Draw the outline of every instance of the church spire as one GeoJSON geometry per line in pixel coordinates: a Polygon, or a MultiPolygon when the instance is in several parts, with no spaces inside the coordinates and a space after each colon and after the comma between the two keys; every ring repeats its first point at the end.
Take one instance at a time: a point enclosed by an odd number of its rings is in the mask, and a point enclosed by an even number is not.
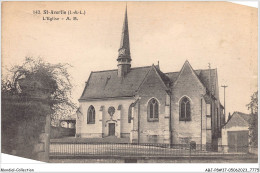
{"type": "Polygon", "coordinates": [[[121,38],[120,47],[118,51],[119,52],[117,60],[118,62],[118,75],[119,77],[123,77],[130,71],[131,63],[130,47],[129,40],[128,22],[127,13],[127,7],[126,5],[125,15],[122,32],[121,38]]]}
{"type": "Polygon", "coordinates": [[[125,17],[123,25],[121,39],[119,51],[119,57],[120,55],[120,49],[125,49],[126,52],[125,53],[130,56],[129,57],[131,60],[130,55],[130,50],[129,37],[128,24],[127,11],[127,7],[126,5],[125,16],[125,17]]]}

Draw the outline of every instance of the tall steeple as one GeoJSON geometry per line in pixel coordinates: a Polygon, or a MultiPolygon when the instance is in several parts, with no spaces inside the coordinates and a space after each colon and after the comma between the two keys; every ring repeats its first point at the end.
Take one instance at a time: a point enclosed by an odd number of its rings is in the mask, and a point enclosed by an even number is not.
{"type": "Polygon", "coordinates": [[[119,77],[123,77],[130,71],[131,65],[131,60],[130,50],[129,37],[128,24],[127,11],[127,7],[126,5],[125,16],[125,17],[123,25],[122,33],[121,38],[120,47],[118,51],[119,52],[117,60],[118,62],[118,75],[119,77]]]}

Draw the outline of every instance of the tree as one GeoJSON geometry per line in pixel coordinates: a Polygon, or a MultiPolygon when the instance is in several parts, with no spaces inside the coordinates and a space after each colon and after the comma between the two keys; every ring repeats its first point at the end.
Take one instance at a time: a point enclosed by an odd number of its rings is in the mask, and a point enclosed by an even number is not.
{"type": "Polygon", "coordinates": [[[247,106],[250,111],[251,111],[250,122],[249,121],[250,125],[249,124],[250,133],[251,143],[249,143],[253,146],[258,146],[258,91],[257,91],[251,96],[251,100],[250,102],[247,106]]]}
{"type": "Polygon", "coordinates": [[[75,111],[76,106],[71,100],[71,92],[72,86],[70,82],[71,78],[68,72],[69,64],[51,64],[44,61],[42,59],[26,58],[24,62],[20,65],[13,66],[9,71],[9,73],[2,81],[1,89],[2,95],[2,149],[8,153],[12,152],[14,150],[22,151],[16,154],[25,157],[34,158],[30,154],[33,145],[38,142],[38,138],[43,129],[46,116],[51,114],[51,118],[54,119],[58,117],[57,114],[63,115],[67,113],[75,111]]]}
{"type": "Polygon", "coordinates": [[[24,96],[24,97],[34,95],[38,92],[39,96],[46,96],[48,100],[50,106],[53,111],[53,116],[58,110],[60,113],[63,107],[67,107],[66,110],[67,112],[69,108],[75,110],[76,106],[71,100],[71,92],[72,86],[70,82],[71,78],[68,72],[68,68],[71,67],[69,64],[51,64],[44,61],[40,58],[36,59],[29,57],[27,57],[22,65],[17,65],[13,67],[9,70],[10,73],[6,80],[2,82],[2,93],[24,96]]]}

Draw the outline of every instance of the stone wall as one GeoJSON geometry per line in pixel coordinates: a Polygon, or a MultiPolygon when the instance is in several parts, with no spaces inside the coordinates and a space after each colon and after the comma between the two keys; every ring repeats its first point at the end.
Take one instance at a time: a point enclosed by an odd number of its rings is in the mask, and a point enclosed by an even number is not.
{"type": "Polygon", "coordinates": [[[26,98],[12,95],[14,96],[8,96],[2,97],[2,136],[1,140],[2,148],[2,152],[8,154],[14,155],[26,158],[38,160],[48,162],[49,158],[49,144],[50,112],[50,106],[43,100],[36,99],[32,98],[26,98]]]}
{"type": "Polygon", "coordinates": [[[173,133],[173,144],[185,143],[189,143],[190,141],[194,141],[198,144],[206,144],[206,104],[204,100],[203,96],[206,92],[204,87],[201,83],[198,78],[194,73],[190,66],[187,64],[185,64],[182,70],[178,79],[173,87],[172,94],[172,117],[173,123],[172,121],[173,127],[172,125],[173,133]],[[180,121],[179,119],[180,101],[184,96],[188,98],[190,102],[191,114],[191,121],[180,121]],[[201,128],[202,125],[202,130],[201,128]]]}
{"type": "Polygon", "coordinates": [[[169,102],[169,98],[167,93],[166,90],[167,89],[162,81],[156,73],[155,69],[151,69],[145,80],[140,88],[138,93],[140,98],[139,102],[140,106],[139,116],[140,124],[139,122],[140,131],[139,129],[140,137],[140,143],[162,143],[166,142],[169,143],[169,130],[169,105],[166,105],[166,98],[168,98],[168,102],[169,102]],[[159,104],[159,116],[158,121],[149,121],[148,114],[148,103],[152,98],[156,99],[159,104]],[[167,139],[166,141],[164,140],[167,139]]]}
{"type": "Polygon", "coordinates": [[[34,149],[33,150],[36,154],[36,160],[47,162],[49,162],[49,156],[50,140],[50,125],[51,119],[50,121],[50,116],[49,114],[46,118],[44,130],[40,135],[39,137],[39,141],[34,145],[34,149]]]}

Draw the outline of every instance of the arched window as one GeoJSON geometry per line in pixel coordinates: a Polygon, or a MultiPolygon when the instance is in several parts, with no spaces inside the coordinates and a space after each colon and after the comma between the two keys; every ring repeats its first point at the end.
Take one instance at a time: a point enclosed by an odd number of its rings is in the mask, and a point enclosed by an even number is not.
{"type": "Polygon", "coordinates": [[[148,117],[148,121],[158,121],[159,113],[159,105],[157,100],[153,98],[148,102],[148,109],[147,107],[148,117]]]}
{"type": "Polygon", "coordinates": [[[131,123],[132,117],[132,107],[134,107],[134,106],[133,102],[129,107],[128,114],[128,123],[131,123]]]}
{"type": "Polygon", "coordinates": [[[90,124],[95,124],[95,108],[91,105],[88,110],[87,117],[87,123],[90,124]]]}
{"type": "Polygon", "coordinates": [[[191,121],[191,112],[190,105],[190,101],[187,97],[183,97],[180,102],[180,116],[179,120],[182,121],[191,121]]]}

